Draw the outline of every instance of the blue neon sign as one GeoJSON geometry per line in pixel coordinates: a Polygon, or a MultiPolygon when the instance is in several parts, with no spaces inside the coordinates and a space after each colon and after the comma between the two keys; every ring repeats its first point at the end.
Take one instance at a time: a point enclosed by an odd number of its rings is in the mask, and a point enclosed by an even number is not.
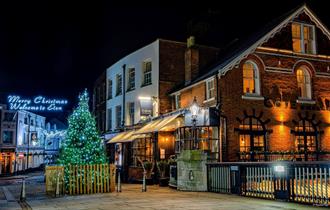
{"type": "Polygon", "coordinates": [[[56,111],[54,112],[63,111],[63,107],[68,104],[68,100],[64,99],[49,98],[42,96],[38,96],[31,98],[22,98],[21,96],[15,95],[9,95],[7,98],[8,105],[10,110],[16,110],[37,111],[45,112],[49,111],[51,112],[56,111]]]}

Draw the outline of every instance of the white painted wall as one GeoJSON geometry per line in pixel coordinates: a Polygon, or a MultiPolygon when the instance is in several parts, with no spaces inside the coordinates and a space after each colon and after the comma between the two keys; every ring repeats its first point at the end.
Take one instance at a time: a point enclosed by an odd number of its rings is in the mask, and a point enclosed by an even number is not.
{"type": "MultiPolygon", "coordinates": [[[[116,74],[122,74],[123,72],[122,66],[126,63],[126,71],[125,80],[126,88],[127,90],[128,76],[128,68],[135,68],[135,90],[127,92],[124,89],[126,95],[125,106],[126,106],[125,111],[125,125],[128,125],[129,120],[127,103],[131,102],[135,102],[135,112],[134,119],[135,123],[140,122],[140,108],[139,97],[156,97],[156,100],[158,100],[159,90],[158,92],[159,86],[159,40],[157,40],[152,43],[126,56],[111,66],[107,70],[107,97],[108,95],[108,81],[112,79],[112,94],[113,98],[107,101],[106,128],[109,128],[108,121],[108,111],[110,107],[112,111],[112,131],[116,126],[116,112],[115,107],[118,105],[122,105],[123,95],[115,96],[116,92],[116,74]],[[143,70],[142,66],[144,61],[151,60],[152,64],[152,84],[141,88],[142,82],[143,70]]],[[[154,116],[157,116],[158,114],[159,103],[155,103],[154,112],[154,116]]]]}

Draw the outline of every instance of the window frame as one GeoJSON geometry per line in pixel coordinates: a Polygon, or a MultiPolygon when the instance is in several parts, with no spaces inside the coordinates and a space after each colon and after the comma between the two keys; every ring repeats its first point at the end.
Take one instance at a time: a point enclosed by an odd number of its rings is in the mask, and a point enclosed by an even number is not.
{"type": "Polygon", "coordinates": [[[133,102],[128,102],[128,108],[127,106],[128,110],[128,116],[130,125],[134,125],[135,121],[135,115],[134,117],[135,109],[135,103],[133,102]]]}
{"type": "Polygon", "coordinates": [[[122,79],[123,79],[121,74],[117,74],[116,77],[116,96],[122,95],[122,85],[123,83],[122,79]]]}
{"type": "Polygon", "coordinates": [[[206,80],[206,100],[210,100],[215,99],[216,94],[215,79],[213,78],[206,80]],[[213,86],[211,90],[210,88],[210,84],[213,83],[213,86]],[[212,90],[213,92],[213,96],[210,95],[212,95],[211,92],[212,90]]]}
{"type": "Polygon", "coordinates": [[[110,78],[108,81],[108,89],[107,92],[108,90],[107,95],[108,100],[113,98],[112,90],[113,88],[113,82],[110,78]]]}
{"type": "Polygon", "coordinates": [[[150,60],[145,60],[144,62],[143,60],[142,69],[142,83],[141,87],[147,86],[152,84],[152,61],[150,60]],[[147,69],[147,67],[150,62],[150,72],[149,69],[147,69]],[[150,76],[148,77],[146,76],[148,75],[150,74],[150,76]],[[147,79],[147,77],[148,78],[148,82],[147,79]]]}
{"type": "Polygon", "coordinates": [[[115,109],[116,113],[116,127],[117,129],[121,127],[122,125],[122,107],[121,105],[117,105],[115,109]],[[119,115],[118,113],[119,111],[119,115]]]}
{"type": "Polygon", "coordinates": [[[181,94],[179,93],[177,94],[175,94],[175,110],[177,110],[181,108],[181,94]]]}
{"type": "Polygon", "coordinates": [[[312,79],[311,74],[307,67],[303,66],[299,66],[296,71],[295,74],[297,80],[297,84],[299,96],[298,97],[299,100],[312,100],[312,79]],[[303,73],[302,78],[303,78],[303,82],[299,82],[298,77],[298,71],[300,71],[303,73]],[[303,90],[299,91],[301,87],[299,86],[303,85],[304,89],[305,95],[301,94],[304,92],[302,91],[303,90]]]}
{"type": "Polygon", "coordinates": [[[127,82],[128,86],[127,87],[127,91],[129,91],[134,90],[136,85],[135,83],[136,71],[134,67],[130,67],[129,69],[128,67],[128,77],[127,82]],[[133,73],[134,77],[132,77],[132,71],[134,74],[133,73]]]}
{"type": "Polygon", "coordinates": [[[248,60],[244,62],[242,66],[242,72],[243,84],[242,82],[243,88],[243,95],[246,96],[261,96],[260,85],[260,71],[258,66],[255,62],[251,60],[248,60]],[[244,76],[244,66],[247,64],[251,64],[253,67],[253,75],[252,79],[254,87],[254,93],[246,92],[245,93],[244,82],[247,79],[251,80],[251,78],[246,78],[248,77],[244,76]]]}
{"type": "Polygon", "coordinates": [[[112,108],[108,108],[107,111],[107,119],[108,117],[107,122],[107,131],[111,131],[112,129],[112,108]]]}
{"type": "MultiPolygon", "coordinates": [[[[297,53],[312,54],[316,54],[317,50],[316,49],[316,38],[315,25],[305,23],[297,22],[292,22],[291,26],[292,44],[292,48],[293,52],[297,53]],[[304,29],[305,27],[309,27],[312,31],[312,37],[313,35],[312,44],[312,51],[307,53],[304,45],[305,45],[304,41],[305,41],[304,33],[304,29]],[[293,36],[292,29],[293,25],[299,25],[300,27],[300,51],[295,51],[293,45],[293,36]]],[[[296,37],[295,39],[297,39],[296,37]]]]}

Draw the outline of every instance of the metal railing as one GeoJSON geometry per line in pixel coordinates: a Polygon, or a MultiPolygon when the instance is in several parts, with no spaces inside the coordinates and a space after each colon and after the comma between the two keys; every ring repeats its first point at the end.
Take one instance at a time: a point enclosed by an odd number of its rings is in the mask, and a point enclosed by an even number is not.
{"type": "Polygon", "coordinates": [[[274,162],[242,162],[220,163],[211,163],[207,164],[208,191],[213,192],[238,194],[243,196],[256,197],[268,199],[277,199],[295,202],[327,206],[330,205],[330,162],[326,161],[302,162],[280,161],[274,162]]]}

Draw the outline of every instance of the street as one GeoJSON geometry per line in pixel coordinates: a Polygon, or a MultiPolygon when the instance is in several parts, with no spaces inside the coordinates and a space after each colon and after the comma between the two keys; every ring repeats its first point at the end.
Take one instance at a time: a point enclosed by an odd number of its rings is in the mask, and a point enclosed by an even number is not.
{"type": "Polygon", "coordinates": [[[168,188],[155,185],[147,187],[147,192],[141,192],[141,185],[125,184],[122,187],[122,193],[115,192],[111,193],[76,196],[66,196],[58,198],[54,198],[46,196],[43,180],[43,176],[41,172],[37,172],[22,176],[7,178],[0,178],[0,210],[19,209],[38,209],[42,210],[57,209],[158,209],[208,209],[239,210],[244,209],[255,210],[273,210],[277,209],[288,210],[320,209],[316,207],[292,203],[250,198],[240,196],[202,192],[183,192],[168,188]],[[26,190],[27,198],[26,202],[19,202],[21,187],[21,181],[24,176],[26,179],[26,190]]]}

